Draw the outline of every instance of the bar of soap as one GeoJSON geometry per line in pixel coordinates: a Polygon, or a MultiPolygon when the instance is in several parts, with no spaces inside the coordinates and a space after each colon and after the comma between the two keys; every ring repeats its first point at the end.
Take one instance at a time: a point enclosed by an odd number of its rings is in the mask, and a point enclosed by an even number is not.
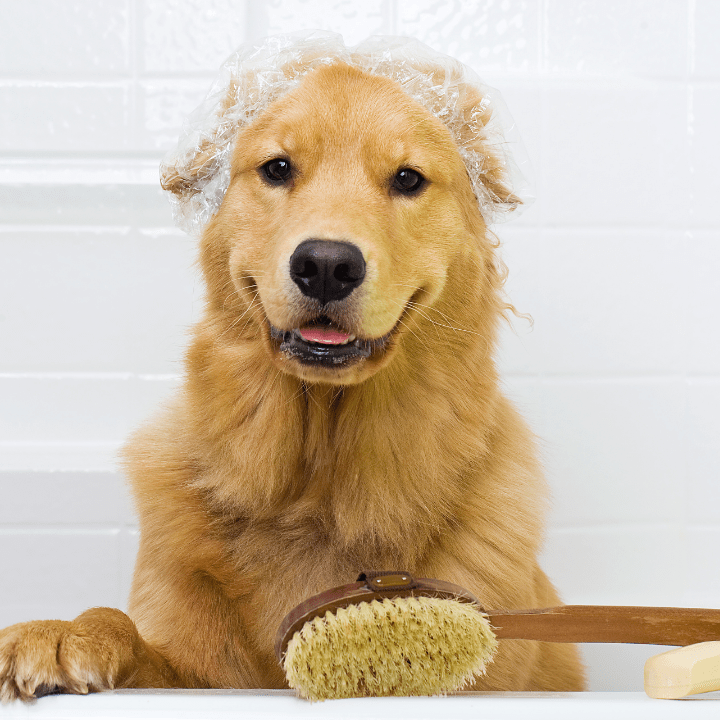
{"type": "Polygon", "coordinates": [[[695,694],[720,690],[720,640],[689,645],[656,655],[646,661],[644,671],[644,685],[646,694],[652,698],[665,699],[676,699],[695,694]]]}

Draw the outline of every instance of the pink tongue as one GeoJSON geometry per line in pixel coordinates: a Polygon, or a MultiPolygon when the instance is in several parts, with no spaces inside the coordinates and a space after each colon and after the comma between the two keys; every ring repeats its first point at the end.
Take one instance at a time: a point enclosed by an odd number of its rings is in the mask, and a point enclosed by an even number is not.
{"type": "Polygon", "coordinates": [[[317,328],[307,328],[303,328],[298,331],[304,341],[331,345],[344,343],[349,337],[349,334],[336,331],[337,330],[328,330],[317,328]]]}

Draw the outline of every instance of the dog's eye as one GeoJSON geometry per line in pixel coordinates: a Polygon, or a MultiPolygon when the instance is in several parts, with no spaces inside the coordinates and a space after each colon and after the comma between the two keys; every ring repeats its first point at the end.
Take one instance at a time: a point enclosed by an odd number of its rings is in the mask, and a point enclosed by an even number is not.
{"type": "Polygon", "coordinates": [[[274,185],[281,185],[290,181],[292,177],[292,168],[290,162],[282,158],[278,158],[269,161],[261,167],[262,174],[267,181],[274,185]]]}
{"type": "Polygon", "coordinates": [[[397,172],[393,180],[392,188],[402,193],[409,195],[417,193],[423,186],[425,182],[425,178],[417,171],[407,168],[403,168],[397,172]]]}

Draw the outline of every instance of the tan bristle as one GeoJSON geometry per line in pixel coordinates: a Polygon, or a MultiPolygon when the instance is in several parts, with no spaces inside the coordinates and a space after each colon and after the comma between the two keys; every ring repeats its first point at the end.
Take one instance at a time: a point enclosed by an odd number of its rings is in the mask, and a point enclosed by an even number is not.
{"type": "Polygon", "coordinates": [[[408,597],[357,603],[306,622],[291,638],[284,659],[284,667],[289,685],[311,701],[365,696],[412,695],[437,695],[460,689],[485,670],[497,647],[497,641],[486,618],[475,605],[454,600],[428,597],[408,597]]]}

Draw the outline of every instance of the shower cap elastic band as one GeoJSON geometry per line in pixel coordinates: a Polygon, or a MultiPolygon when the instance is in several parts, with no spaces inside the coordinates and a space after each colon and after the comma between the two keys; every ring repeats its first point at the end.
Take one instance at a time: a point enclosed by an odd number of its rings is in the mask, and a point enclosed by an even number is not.
{"type": "Polygon", "coordinates": [[[404,37],[374,36],[353,47],[346,47],[340,35],[322,31],[311,31],[269,37],[257,44],[241,46],[225,63],[206,98],[185,123],[177,148],[166,156],[161,166],[161,184],[168,189],[177,226],[198,237],[219,208],[229,185],[234,141],[240,128],[253,122],[269,104],[296,88],[307,74],[320,66],[341,62],[396,81],[408,95],[443,122],[449,130],[464,162],[481,212],[487,224],[502,222],[529,205],[534,198],[529,184],[530,165],[514,123],[498,91],[484,84],[472,70],[458,61],[437,52],[416,40],[404,37]],[[469,91],[478,101],[469,114],[464,100],[469,91]]]}

